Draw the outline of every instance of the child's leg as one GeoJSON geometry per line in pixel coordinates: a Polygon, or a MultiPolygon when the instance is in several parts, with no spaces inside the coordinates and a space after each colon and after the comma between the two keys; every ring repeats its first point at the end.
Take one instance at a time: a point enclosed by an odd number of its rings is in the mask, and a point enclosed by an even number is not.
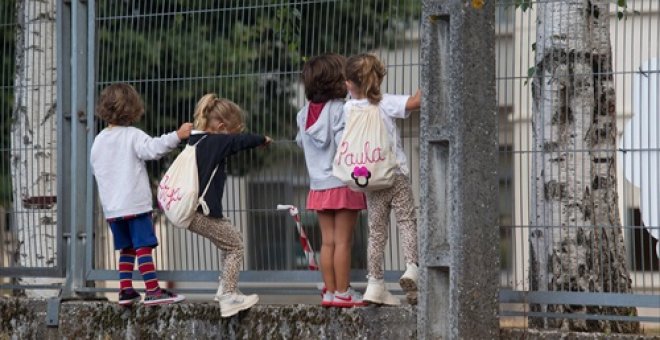
{"type": "Polygon", "coordinates": [[[393,189],[393,194],[392,205],[397,219],[397,223],[401,237],[403,251],[406,264],[406,269],[399,281],[402,288],[406,293],[409,304],[417,304],[418,257],[417,228],[413,195],[409,180],[406,176],[400,175],[395,178],[393,189]]]}
{"type": "Polygon", "coordinates": [[[153,249],[159,244],[154,231],[152,219],[150,212],[132,217],[126,220],[130,231],[132,244],[136,251],[137,261],[139,270],[142,275],[147,293],[144,300],[145,305],[166,304],[180,302],[186,298],[182,295],[178,295],[160,288],[152,255],[153,249]]]}
{"type": "Polygon", "coordinates": [[[369,277],[373,279],[383,279],[384,275],[383,269],[384,253],[384,248],[388,237],[387,228],[390,210],[391,191],[388,189],[367,193],[368,219],[369,230],[368,253],[368,267],[369,277]]]}
{"type": "Polygon", "coordinates": [[[135,249],[131,248],[127,248],[120,250],[119,265],[120,290],[131,289],[133,288],[132,273],[134,269],[134,265],[136,254],[135,249]]]}
{"type": "Polygon", "coordinates": [[[351,255],[353,239],[353,232],[358,214],[358,210],[337,210],[334,217],[334,237],[335,241],[334,262],[334,266],[336,289],[337,292],[346,292],[348,288],[350,281],[351,255]]]}
{"type": "Polygon", "coordinates": [[[109,226],[112,232],[115,249],[120,251],[120,254],[118,262],[118,267],[120,283],[120,291],[125,289],[132,288],[132,273],[134,266],[135,257],[136,253],[132,243],[132,239],[128,222],[122,218],[108,220],[109,226]]]}
{"type": "Polygon", "coordinates": [[[385,288],[383,267],[384,257],[384,249],[388,236],[387,228],[390,214],[390,207],[392,195],[391,188],[367,193],[368,216],[369,222],[368,268],[369,274],[367,287],[364,295],[363,300],[370,303],[392,305],[399,305],[400,301],[385,288]]]}
{"type": "Polygon", "coordinates": [[[152,254],[152,247],[142,247],[135,250],[138,260],[138,268],[143,278],[147,294],[160,294],[160,289],[154,264],[152,254]]]}
{"type": "Polygon", "coordinates": [[[317,211],[318,219],[322,235],[322,244],[320,254],[320,267],[324,283],[327,291],[334,293],[337,289],[336,285],[334,257],[336,253],[335,248],[335,216],[334,211],[317,211]]]}
{"type": "Polygon", "coordinates": [[[405,262],[411,264],[418,264],[418,258],[417,227],[413,193],[408,177],[403,175],[398,175],[395,180],[392,190],[393,194],[392,205],[397,221],[397,223],[400,233],[405,262]]]}
{"type": "Polygon", "coordinates": [[[223,266],[222,280],[223,294],[235,293],[237,291],[238,277],[241,263],[243,259],[244,249],[241,234],[231,223],[228,219],[210,217],[197,213],[190,226],[189,230],[211,240],[218,248],[222,250],[223,266]]]}

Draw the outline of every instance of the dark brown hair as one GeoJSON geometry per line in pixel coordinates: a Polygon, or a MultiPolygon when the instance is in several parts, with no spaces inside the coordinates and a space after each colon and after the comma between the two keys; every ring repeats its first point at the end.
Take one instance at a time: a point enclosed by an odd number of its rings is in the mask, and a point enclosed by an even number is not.
{"type": "Polygon", "coordinates": [[[386,70],[384,65],[376,56],[369,54],[360,54],[351,57],[346,61],[345,74],[346,78],[355,84],[360,92],[360,94],[365,96],[371,104],[378,104],[382,99],[382,94],[380,88],[382,82],[386,74],[386,70]]]}
{"type": "Polygon", "coordinates": [[[218,120],[226,125],[229,130],[238,130],[242,131],[244,128],[244,118],[243,112],[239,106],[230,100],[223,98],[218,98],[216,94],[212,93],[208,93],[199,100],[196,106],[194,116],[194,128],[198,130],[206,130],[207,127],[210,120],[218,120]]]}
{"type": "Polygon", "coordinates": [[[341,55],[333,53],[323,54],[312,58],[304,64],[301,77],[304,85],[306,98],[310,101],[319,103],[328,101],[332,99],[345,98],[347,91],[343,74],[346,58],[341,55]]]}
{"type": "Polygon", "coordinates": [[[139,121],[145,110],[143,102],[139,95],[133,86],[123,83],[110,85],[101,91],[96,108],[96,115],[108,124],[123,126],[129,126],[138,121],[139,121]]]}

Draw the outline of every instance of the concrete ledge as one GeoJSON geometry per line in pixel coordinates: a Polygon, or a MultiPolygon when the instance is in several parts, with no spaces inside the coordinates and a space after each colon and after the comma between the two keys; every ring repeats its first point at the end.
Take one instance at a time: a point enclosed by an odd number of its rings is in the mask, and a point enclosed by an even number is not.
{"type": "MultiPolygon", "coordinates": [[[[136,306],[132,308],[119,307],[116,303],[103,301],[71,301],[62,303],[59,315],[59,327],[51,328],[46,326],[47,302],[43,300],[31,300],[19,298],[0,298],[0,340],[9,339],[189,339],[199,339],[416,339],[416,309],[410,306],[392,307],[370,307],[347,309],[328,309],[315,305],[259,305],[232,318],[222,320],[218,303],[189,303],[152,307],[136,306]]],[[[500,329],[500,339],[619,339],[623,340],[652,339],[660,340],[660,336],[565,332],[550,330],[518,329],[500,329]]]]}
{"type": "Polygon", "coordinates": [[[58,339],[62,338],[77,339],[256,339],[264,338],[280,339],[416,339],[416,310],[410,306],[392,307],[370,307],[347,309],[328,309],[313,305],[278,306],[260,305],[229,319],[220,319],[220,309],[217,303],[186,303],[166,306],[125,308],[111,302],[83,301],[62,302],[59,316],[59,328],[46,327],[46,302],[15,298],[0,298],[0,339],[58,339]]]}

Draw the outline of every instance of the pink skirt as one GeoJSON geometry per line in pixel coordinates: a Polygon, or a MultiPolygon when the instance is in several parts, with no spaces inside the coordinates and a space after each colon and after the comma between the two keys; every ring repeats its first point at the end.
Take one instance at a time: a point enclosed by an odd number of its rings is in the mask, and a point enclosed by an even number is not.
{"type": "Polygon", "coordinates": [[[354,191],[346,187],[341,187],[324,190],[310,190],[307,199],[307,210],[337,210],[341,209],[356,210],[362,210],[367,208],[365,195],[363,193],[354,191]]]}

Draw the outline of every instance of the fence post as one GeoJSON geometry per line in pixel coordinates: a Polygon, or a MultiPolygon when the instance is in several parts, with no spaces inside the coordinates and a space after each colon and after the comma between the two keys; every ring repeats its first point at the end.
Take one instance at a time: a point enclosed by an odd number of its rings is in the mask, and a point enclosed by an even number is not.
{"type": "Polygon", "coordinates": [[[494,19],[495,2],[478,0],[424,0],[422,16],[422,106],[420,146],[420,198],[420,290],[417,328],[419,339],[470,339],[499,337],[498,305],[499,275],[499,235],[497,221],[498,212],[497,197],[498,183],[496,167],[498,162],[497,117],[495,88],[494,19]]]}
{"type": "Polygon", "coordinates": [[[88,105],[87,101],[88,83],[88,2],[84,0],[71,0],[69,4],[64,4],[65,11],[68,15],[70,22],[63,22],[60,27],[63,27],[62,38],[70,37],[70,47],[62,52],[62,61],[60,65],[64,65],[62,72],[70,74],[70,92],[65,93],[68,97],[68,106],[62,108],[64,116],[69,118],[70,127],[68,128],[70,135],[67,139],[68,144],[64,146],[63,153],[69,153],[64,167],[68,167],[60,175],[64,182],[70,184],[62,194],[69,193],[68,209],[63,212],[70,215],[66,219],[69,228],[67,248],[66,267],[67,272],[65,286],[62,293],[62,298],[70,298],[79,296],[78,289],[84,287],[85,245],[87,216],[88,187],[88,126],[94,122],[88,122],[88,105]]]}

